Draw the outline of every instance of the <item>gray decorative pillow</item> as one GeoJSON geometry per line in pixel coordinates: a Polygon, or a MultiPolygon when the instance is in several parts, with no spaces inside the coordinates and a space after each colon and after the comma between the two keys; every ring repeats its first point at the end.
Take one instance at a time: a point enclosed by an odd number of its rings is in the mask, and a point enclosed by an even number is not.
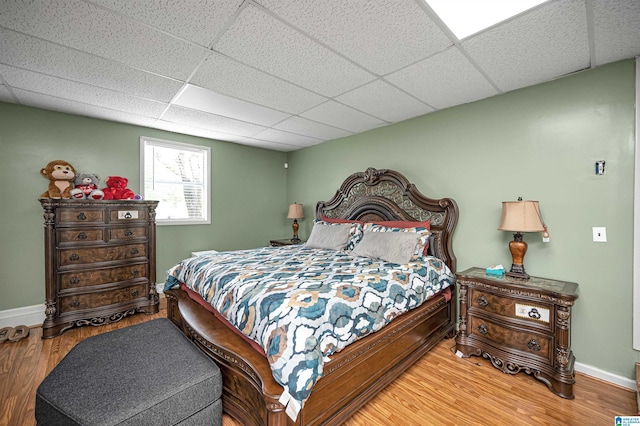
{"type": "Polygon", "coordinates": [[[420,235],[415,233],[401,232],[373,232],[365,230],[362,239],[350,253],[354,256],[369,257],[383,260],[387,262],[399,264],[407,264],[413,257],[420,235]]]}
{"type": "Polygon", "coordinates": [[[349,240],[352,224],[348,223],[342,224],[332,224],[316,222],[313,227],[310,235],[306,243],[307,247],[316,248],[338,250],[342,250],[346,247],[349,240]]]}

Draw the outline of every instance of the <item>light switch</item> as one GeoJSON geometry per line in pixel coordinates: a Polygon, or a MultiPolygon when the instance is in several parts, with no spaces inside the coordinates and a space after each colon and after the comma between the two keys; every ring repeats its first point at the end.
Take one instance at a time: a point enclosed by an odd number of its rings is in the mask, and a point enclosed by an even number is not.
{"type": "Polygon", "coordinates": [[[592,228],[593,234],[593,241],[596,242],[605,242],[607,241],[606,234],[606,227],[594,227],[592,228]]]}

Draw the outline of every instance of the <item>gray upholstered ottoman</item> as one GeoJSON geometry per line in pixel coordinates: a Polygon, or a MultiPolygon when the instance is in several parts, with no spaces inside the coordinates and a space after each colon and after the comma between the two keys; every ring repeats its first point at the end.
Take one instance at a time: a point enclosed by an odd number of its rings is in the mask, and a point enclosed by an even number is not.
{"type": "Polygon", "coordinates": [[[220,425],[222,421],[222,381],[220,371],[216,364],[187,339],[171,321],[162,318],[88,338],[76,345],[42,382],[37,391],[35,413],[37,425],[220,425]]]}

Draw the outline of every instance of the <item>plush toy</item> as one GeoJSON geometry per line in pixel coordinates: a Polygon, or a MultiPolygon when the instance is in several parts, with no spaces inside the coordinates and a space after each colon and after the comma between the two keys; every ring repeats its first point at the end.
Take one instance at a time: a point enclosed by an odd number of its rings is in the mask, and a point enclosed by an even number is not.
{"type": "Polygon", "coordinates": [[[109,176],[106,180],[107,187],[102,189],[104,193],[104,200],[113,200],[134,199],[135,195],[131,190],[127,188],[128,179],[123,177],[117,176],[109,176]]]}
{"type": "Polygon", "coordinates": [[[104,198],[104,192],[98,188],[99,179],[96,175],[83,173],[77,176],[75,180],[75,187],[70,193],[72,198],[77,199],[85,199],[100,200],[104,198]]]}
{"type": "Polygon", "coordinates": [[[48,163],[46,167],[41,169],[40,173],[49,180],[49,185],[48,190],[41,195],[41,198],[50,198],[54,199],[67,198],[71,197],[70,192],[73,188],[73,182],[76,176],[76,171],[71,164],[63,160],[55,160],[48,163]]]}

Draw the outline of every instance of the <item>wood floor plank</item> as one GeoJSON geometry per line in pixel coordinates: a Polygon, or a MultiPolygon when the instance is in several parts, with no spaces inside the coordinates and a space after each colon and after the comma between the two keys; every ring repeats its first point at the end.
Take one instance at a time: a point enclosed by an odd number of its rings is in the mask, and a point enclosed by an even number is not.
{"type": "MultiPolygon", "coordinates": [[[[439,344],[353,416],[345,422],[346,426],[395,425],[491,425],[514,424],[526,426],[559,425],[613,425],[615,415],[637,415],[635,392],[577,373],[574,388],[575,400],[567,400],[554,395],[543,383],[524,373],[513,375],[505,374],[493,367],[489,361],[475,357],[461,360],[452,353],[453,340],[446,340],[439,344]]],[[[166,316],[166,309],[152,315],[138,314],[124,319],[120,322],[100,327],[88,326],[72,330],[52,339],[41,340],[41,327],[32,328],[28,337],[18,342],[7,342],[0,344],[0,426],[34,426],[35,395],[38,385],[63,357],[80,341],[91,336],[166,316]]],[[[242,426],[226,414],[222,417],[224,426],[242,426]]]]}

